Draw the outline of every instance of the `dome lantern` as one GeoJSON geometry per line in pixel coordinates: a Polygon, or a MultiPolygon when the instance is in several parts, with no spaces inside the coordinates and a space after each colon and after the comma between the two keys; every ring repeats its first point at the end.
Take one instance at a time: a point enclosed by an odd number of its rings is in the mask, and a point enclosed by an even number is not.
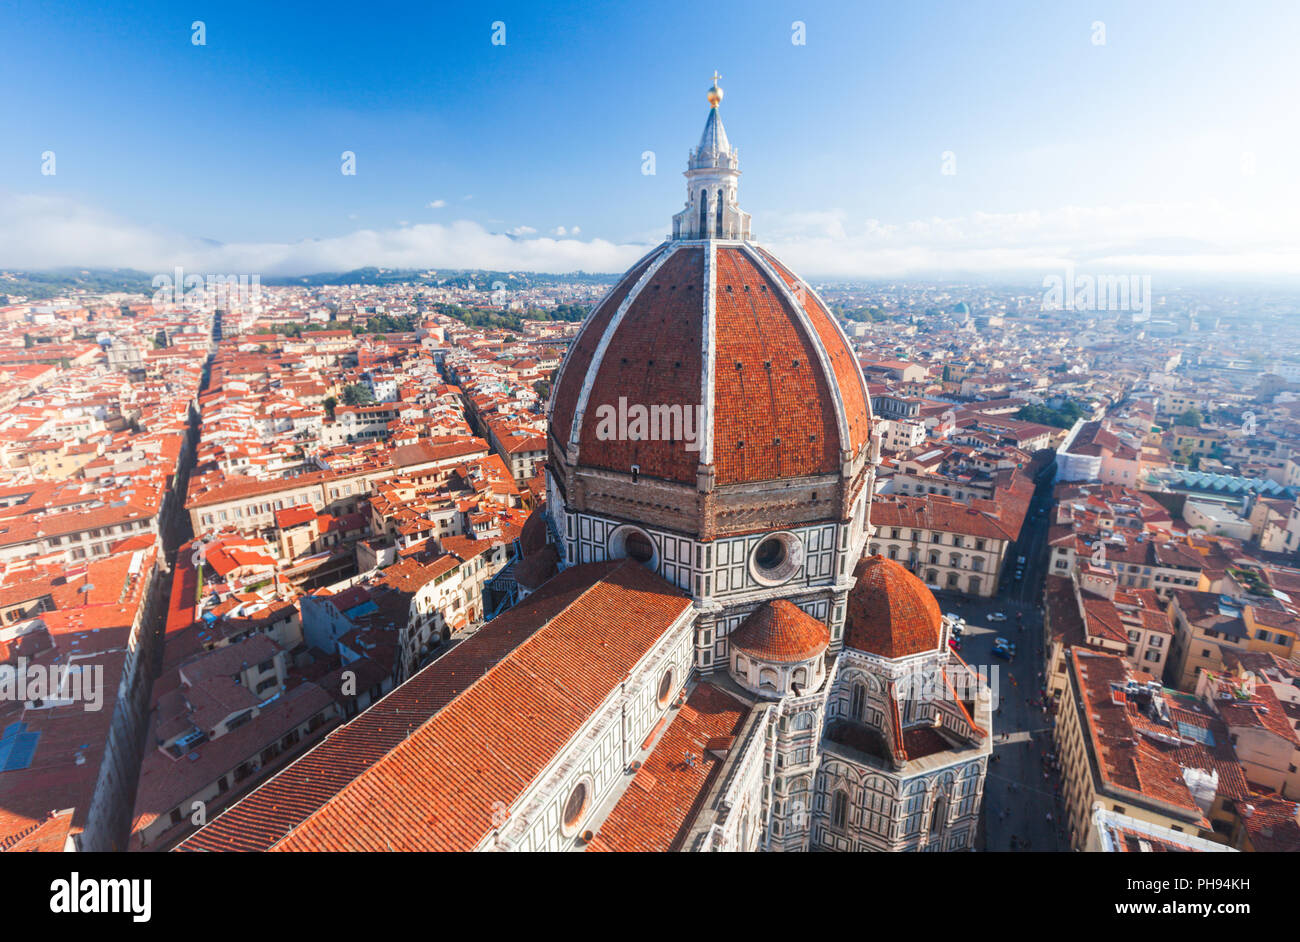
{"type": "Polygon", "coordinates": [[[673,217],[673,240],[723,239],[745,241],[750,239],[750,215],[740,210],[737,200],[738,180],[738,151],[731,146],[720,118],[719,107],[723,94],[716,70],[713,83],[707,93],[710,109],[698,147],[690,153],[686,172],[688,193],[685,208],[673,217]]]}

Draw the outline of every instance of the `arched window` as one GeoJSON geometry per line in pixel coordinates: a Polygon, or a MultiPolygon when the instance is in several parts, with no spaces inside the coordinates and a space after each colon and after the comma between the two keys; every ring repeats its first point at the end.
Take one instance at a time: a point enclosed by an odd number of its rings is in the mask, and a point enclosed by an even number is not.
{"type": "Polygon", "coordinates": [[[855,683],[852,688],[850,710],[850,716],[854,719],[860,721],[863,719],[866,692],[864,686],[860,683],[855,683]]]}
{"type": "Polygon", "coordinates": [[[961,555],[957,553],[952,553],[950,556],[950,566],[956,568],[960,568],[961,564],[961,555]]]}
{"type": "Polygon", "coordinates": [[[723,238],[723,192],[720,188],[717,192],[716,221],[716,237],[723,238]]]}
{"type": "Polygon", "coordinates": [[[888,558],[892,560],[897,560],[898,556],[898,550],[896,546],[891,546],[889,549],[889,553],[888,558]]]}
{"type": "Polygon", "coordinates": [[[838,790],[833,794],[831,812],[832,826],[838,829],[843,829],[846,823],[847,817],[848,795],[842,790],[838,790]]]}
{"type": "Polygon", "coordinates": [[[937,570],[931,569],[927,571],[926,582],[932,585],[937,584],[938,577],[937,570]]]}
{"type": "Polygon", "coordinates": [[[801,687],[805,687],[807,684],[807,668],[801,667],[795,670],[792,676],[792,684],[801,687]]]}
{"type": "Polygon", "coordinates": [[[933,835],[939,833],[942,828],[946,815],[947,799],[946,795],[941,794],[936,798],[932,808],[930,827],[930,833],[933,835]]]}
{"type": "Polygon", "coordinates": [[[956,573],[949,573],[947,577],[947,587],[952,588],[957,588],[959,583],[959,575],[956,573]]]}
{"type": "Polygon", "coordinates": [[[976,576],[971,576],[969,579],[969,593],[971,594],[978,595],[981,590],[981,579],[976,576]]]}
{"type": "Polygon", "coordinates": [[[706,189],[699,192],[700,208],[699,231],[699,238],[708,238],[708,194],[706,189]]]}
{"type": "Polygon", "coordinates": [[[929,563],[932,565],[938,565],[940,561],[940,554],[936,551],[931,551],[929,554],[929,563]]]}
{"type": "Polygon", "coordinates": [[[759,688],[774,691],[777,689],[778,677],[777,671],[771,668],[765,668],[760,671],[759,678],[759,688]]]}

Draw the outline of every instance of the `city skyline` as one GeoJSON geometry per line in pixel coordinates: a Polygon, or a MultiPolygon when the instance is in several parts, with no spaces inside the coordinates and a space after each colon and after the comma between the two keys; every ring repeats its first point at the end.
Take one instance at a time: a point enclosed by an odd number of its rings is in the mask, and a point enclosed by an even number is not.
{"type": "Polygon", "coordinates": [[[827,278],[1039,278],[1065,269],[1165,274],[1167,282],[1207,277],[1284,279],[1300,274],[1300,249],[1288,211],[1300,198],[1289,164],[1297,133],[1274,119],[1298,87],[1285,47],[1296,12],[1285,4],[1257,5],[1221,23],[1208,5],[1132,9],[1069,4],[1047,11],[1019,6],[988,13],[944,4],[853,12],[716,5],[712,24],[677,10],[648,21],[644,12],[560,7],[542,17],[520,6],[462,11],[393,11],[410,29],[394,30],[384,17],[343,30],[322,10],[259,14],[235,4],[184,17],[149,6],[129,14],[76,5],[57,13],[21,5],[2,14],[7,33],[27,39],[0,66],[13,95],[5,119],[12,145],[0,158],[0,267],[27,270],[68,266],[256,272],[268,277],[379,267],[618,272],[665,235],[684,194],[680,174],[705,109],[704,91],[715,68],[728,95],[721,107],[742,160],[741,198],[754,217],[754,235],[809,276],[827,278]],[[340,172],[351,153],[356,175],[340,172]]]}

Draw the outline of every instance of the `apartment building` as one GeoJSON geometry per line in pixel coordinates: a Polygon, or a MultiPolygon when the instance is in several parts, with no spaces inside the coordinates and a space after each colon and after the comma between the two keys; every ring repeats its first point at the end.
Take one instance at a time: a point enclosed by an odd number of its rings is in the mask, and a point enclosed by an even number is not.
{"type": "Polygon", "coordinates": [[[1163,689],[1159,681],[1132,671],[1122,656],[1075,648],[1067,661],[1066,682],[1054,732],[1061,767],[1062,793],[1071,848],[1081,851],[1097,841],[1097,805],[1114,814],[1123,815],[1179,833],[1227,844],[1238,828],[1237,805],[1251,797],[1244,769],[1238,761],[1224,723],[1195,699],[1163,689]]]}

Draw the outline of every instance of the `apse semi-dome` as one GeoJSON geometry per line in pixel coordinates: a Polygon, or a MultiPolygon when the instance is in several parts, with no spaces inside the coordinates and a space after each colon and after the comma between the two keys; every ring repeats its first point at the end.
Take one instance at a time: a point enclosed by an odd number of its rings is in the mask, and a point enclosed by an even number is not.
{"type": "MultiPolygon", "coordinates": [[[[871,414],[866,384],[849,342],[824,303],[791,269],[749,239],[749,217],[737,205],[738,157],[721,126],[716,85],[704,134],[687,162],[687,205],[673,220],[673,237],[639,260],[592,311],[570,348],[555,381],[549,412],[551,463],[570,501],[582,498],[567,492],[573,471],[588,471],[697,488],[700,492],[831,475],[844,479],[859,478],[870,435],[871,414]]],[[[799,498],[826,506],[835,490],[824,486],[799,498]]]]}
{"type": "Polygon", "coordinates": [[[876,555],[859,560],[853,572],[856,581],[848,596],[845,626],[845,647],[866,653],[893,659],[935,651],[942,646],[942,613],[934,596],[922,581],[897,562],[876,555]]]}

